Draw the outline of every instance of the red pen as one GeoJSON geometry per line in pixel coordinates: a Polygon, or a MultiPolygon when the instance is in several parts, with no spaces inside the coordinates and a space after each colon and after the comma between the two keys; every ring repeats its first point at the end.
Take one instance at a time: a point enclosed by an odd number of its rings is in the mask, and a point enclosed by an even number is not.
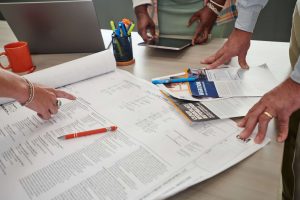
{"type": "Polygon", "coordinates": [[[117,128],[117,126],[111,126],[109,127],[103,128],[91,130],[75,133],[73,133],[65,135],[58,137],[58,139],[65,139],[63,140],[70,139],[80,137],[96,134],[99,134],[104,133],[110,131],[115,131],[117,128]]]}

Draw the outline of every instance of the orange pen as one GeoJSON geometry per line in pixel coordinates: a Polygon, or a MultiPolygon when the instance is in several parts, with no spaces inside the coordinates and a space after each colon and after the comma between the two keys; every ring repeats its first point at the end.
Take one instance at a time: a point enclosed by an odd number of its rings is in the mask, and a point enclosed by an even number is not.
{"type": "Polygon", "coordinates": [[[63,140],[70,139],[80,137],[87,136],[91,135],[104,133],[110,131],[115,131],[117,128],[117,126],[111,126],[109,127],[103,128],[91,130],[75,133],[73,133],[65,135],[58,137],[58,139],[65,139],[63,140]]]}
{"type": "Polygon", "coordinates": [[[127,18],[123,18],[122,21],[125,25],[129,26],[132,22],[128,19],[127,18]]]}

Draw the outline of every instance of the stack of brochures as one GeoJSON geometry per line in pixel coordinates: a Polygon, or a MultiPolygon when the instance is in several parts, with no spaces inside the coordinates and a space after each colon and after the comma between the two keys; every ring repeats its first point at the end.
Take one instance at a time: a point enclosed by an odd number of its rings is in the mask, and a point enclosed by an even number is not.
{"type": "Polygon", "coordinates": [[[191,123],[209,120],[231,118],[244,116],[248,111],[260,98],[263,95],[277,85],[278,83],[268,68],[266,64],[255,67],[246,70],[236,67],[227,66],[222,68],[209,70],[203,68],[197,69],[188,69],[184,72],[168,76],[153,79],[152,82],[156,84],[168,99],[185,118],[191,123]]]}

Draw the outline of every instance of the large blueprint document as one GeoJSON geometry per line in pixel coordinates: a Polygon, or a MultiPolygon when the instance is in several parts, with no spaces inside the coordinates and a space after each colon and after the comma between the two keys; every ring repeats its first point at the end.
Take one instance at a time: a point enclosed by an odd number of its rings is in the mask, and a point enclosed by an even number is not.
{"type": "MultiPolygon", "coordinates": [[[[101,52],[97,53],[75,60],[61,64],[56,66],[32,73],[24,75],[24,77],[33,82],[37,82],[43,85],[55,88],[61,87],[67,85],[84,80],[107,73],[114,71],[116,68],[116,64],[113,56],[109,49],[101,52]]],[[[5,98],[0,98],[0,104],[1,104],[13,101],[13,99],[5,98]]]]}
{"type": "Polygon", "coordinates": [[[145,199],[164,198],[200,181],[204,180],[224,170],[248,156],[266,144],[258,145],[254,144],[252,140],[242,141],[236,137],[240,130],[232,120],[217,120],[190,126],[174,111],[155,86],[121,70],[115,71],[65,86],[61,89],[71,92],[78,97],[75,101],[64,100],[58,114],[48,121],[43,121],[32,111],[20,106],[16,103],[10,103],[2,105],[0,111],[0,189],[1,199],[51,199],[55,200],[70,199],[145,199]],[[118,130],[114,132],[69,140],[60,140],[56,138],[67,133],[93,129],[117,124],[118,130]],[[228,150],[227,156],[222,155],[228,150]],[[192,174],[193,179],[189,178],[192,174]]]}

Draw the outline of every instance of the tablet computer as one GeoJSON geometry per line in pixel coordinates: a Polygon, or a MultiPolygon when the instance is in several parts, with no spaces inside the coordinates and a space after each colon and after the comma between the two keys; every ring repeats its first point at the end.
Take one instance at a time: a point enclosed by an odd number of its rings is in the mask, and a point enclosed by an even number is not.
{"type": "Polygon", "coordinates": [[[0,3],[0,10],[10,26],[18,40],[28,42],[31,53],[81,53],[98,52],[105,49],[95,9],[92,0],[72,0],[70,1],[52,1],[30,2],[22,2],[0,3]]]}
{"type": "Polygon", "coordinates": [[[192,41],[187,39],[179,39],[171,38],[159,37],[159,38],[151,40],[146,43],[146,42],[139,43],[139,45],[144,46],[148,46],[148,47],[165,49],[176,50],[181,50],[191,45],[192,43],[192,41]]]}

